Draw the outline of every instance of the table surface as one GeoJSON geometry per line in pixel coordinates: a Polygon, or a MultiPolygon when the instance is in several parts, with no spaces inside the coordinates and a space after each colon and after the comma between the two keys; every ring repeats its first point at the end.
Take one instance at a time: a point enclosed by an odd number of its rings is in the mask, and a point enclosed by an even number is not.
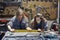
{"type": "Polygon", "coordinates": [[[38,32],[38,30],[15,30],[15,32],[38,32]]]}
{"type": "Polygon", "coordinates": [[[30,34],[28,35],[33,34],[33,35],[36,34],[34,35],[40,34],[44,35],[45,33],[45,35],[49,34],[58,35],[56,32],[50,31],[42,31],[38,32],[38,30],[16,30],[13,32],[8,31],[5,33],[5,37],[7,34],[8,36],[12,35],[16,35],[14,36],[19,35],[17,36],[23,35],[30,34]]]}
{"type": "MultiPolygon", "coordinates": [[[[42,34],[42,39],[44,35],[50,35],[54,37],[53,35],[48,32],[44,31],[45,32],[38,32],[38,30],[29,30],[31,31],[25,30],[15,30],[15,32],[13,32],[7,31],[5,34],[5,35],[2,40],[5,39],[3,40],[9,39],[13,40],[14,38],[14,40],[18,39],[22,39],[20,40],[24,39],[22,40],[29,38],[27,39],[36,39],[34,40],[38,39],[42,34]],[[33,37],[34,38],[32,38],[32,37],[33,37]]],[[[60,38],[60,36],[58,34],[59,38],[60,38]]],[[[57,39],[59,40],[58,37],[57,39]]]]}

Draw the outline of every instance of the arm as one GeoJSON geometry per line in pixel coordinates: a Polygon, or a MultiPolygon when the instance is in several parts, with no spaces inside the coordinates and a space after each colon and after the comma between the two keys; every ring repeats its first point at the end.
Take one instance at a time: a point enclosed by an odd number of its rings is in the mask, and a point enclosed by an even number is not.
{"type": "Polygon", "coordinates": [[[13,22],[15,18],[14,16],[7,24],[7,26],[10,31],[14,31],[15,30],[11,28],[13,24],[13,22]]]}
{"type": "Polygon", "coordinates": [[[44,29],[47,30],[48,30],[48,28],[47,19],[43,17],[42,17],[44,21],[44,29]]]}
{"type": "Polygon", "coordinates": [[[32,30],[29,26],[29,22],[27,17],[26,16],[24,21],[26,22],[26,29],[28,30],[32,30]]]}
{"type": "Polygon", "coordinates": [[[11,31],[14,31],[16,29],[12,29],[10,25],[8,25],[8,29],[11,31]]]}

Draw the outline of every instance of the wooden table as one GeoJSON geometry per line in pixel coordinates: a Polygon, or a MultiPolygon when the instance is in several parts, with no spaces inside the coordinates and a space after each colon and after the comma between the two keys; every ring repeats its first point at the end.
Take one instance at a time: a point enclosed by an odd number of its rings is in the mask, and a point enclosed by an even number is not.
{"type": "Polygon", "coordinates": [[[15,32],[38,32],[38,30],[15,30],[15,32]]]}

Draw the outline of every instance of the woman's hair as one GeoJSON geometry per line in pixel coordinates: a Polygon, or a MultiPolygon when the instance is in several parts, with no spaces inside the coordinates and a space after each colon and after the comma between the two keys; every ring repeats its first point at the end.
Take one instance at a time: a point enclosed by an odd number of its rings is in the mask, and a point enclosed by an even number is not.
{"type": "Polygon", "coordinates": [[[22,15],[23,17],[24,13],[23,15],[23,10],[19,8],[18,10],[17,8],[16,17],[19,17],[17,16],[22,15]]]}
{"type": "Polygon", "coordinates": [[[35,29],[37,25],[36,18],[41,16],[38,15],[34,17],[34,25],[35,29]]]}
{"type": "MultiPolygon", "coordinates": [[[[39,17],[40,17],[40,15],[36,15],[34,18],[34,26],[36,29],[38,22],[37,24],[36,18],[39,17]]],[[[42,23],[43,22],[44,22],[43,18],[40,18],[42,23]]]]}

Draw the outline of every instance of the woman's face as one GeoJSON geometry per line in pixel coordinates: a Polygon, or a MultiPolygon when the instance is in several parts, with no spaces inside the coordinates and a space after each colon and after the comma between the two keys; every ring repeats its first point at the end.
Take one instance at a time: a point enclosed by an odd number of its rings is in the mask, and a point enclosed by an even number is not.
{"type": "Polygon", "coordinates": [[[19,19],[21,22],[23,15],[20,14],[18,17],[18,21],[19,19]]]}
{"type": "Polygon", "coordinates": [[[36,17],[36,22],[39,23],[40,23],[41,20],[40,17],[36,17]]]}

